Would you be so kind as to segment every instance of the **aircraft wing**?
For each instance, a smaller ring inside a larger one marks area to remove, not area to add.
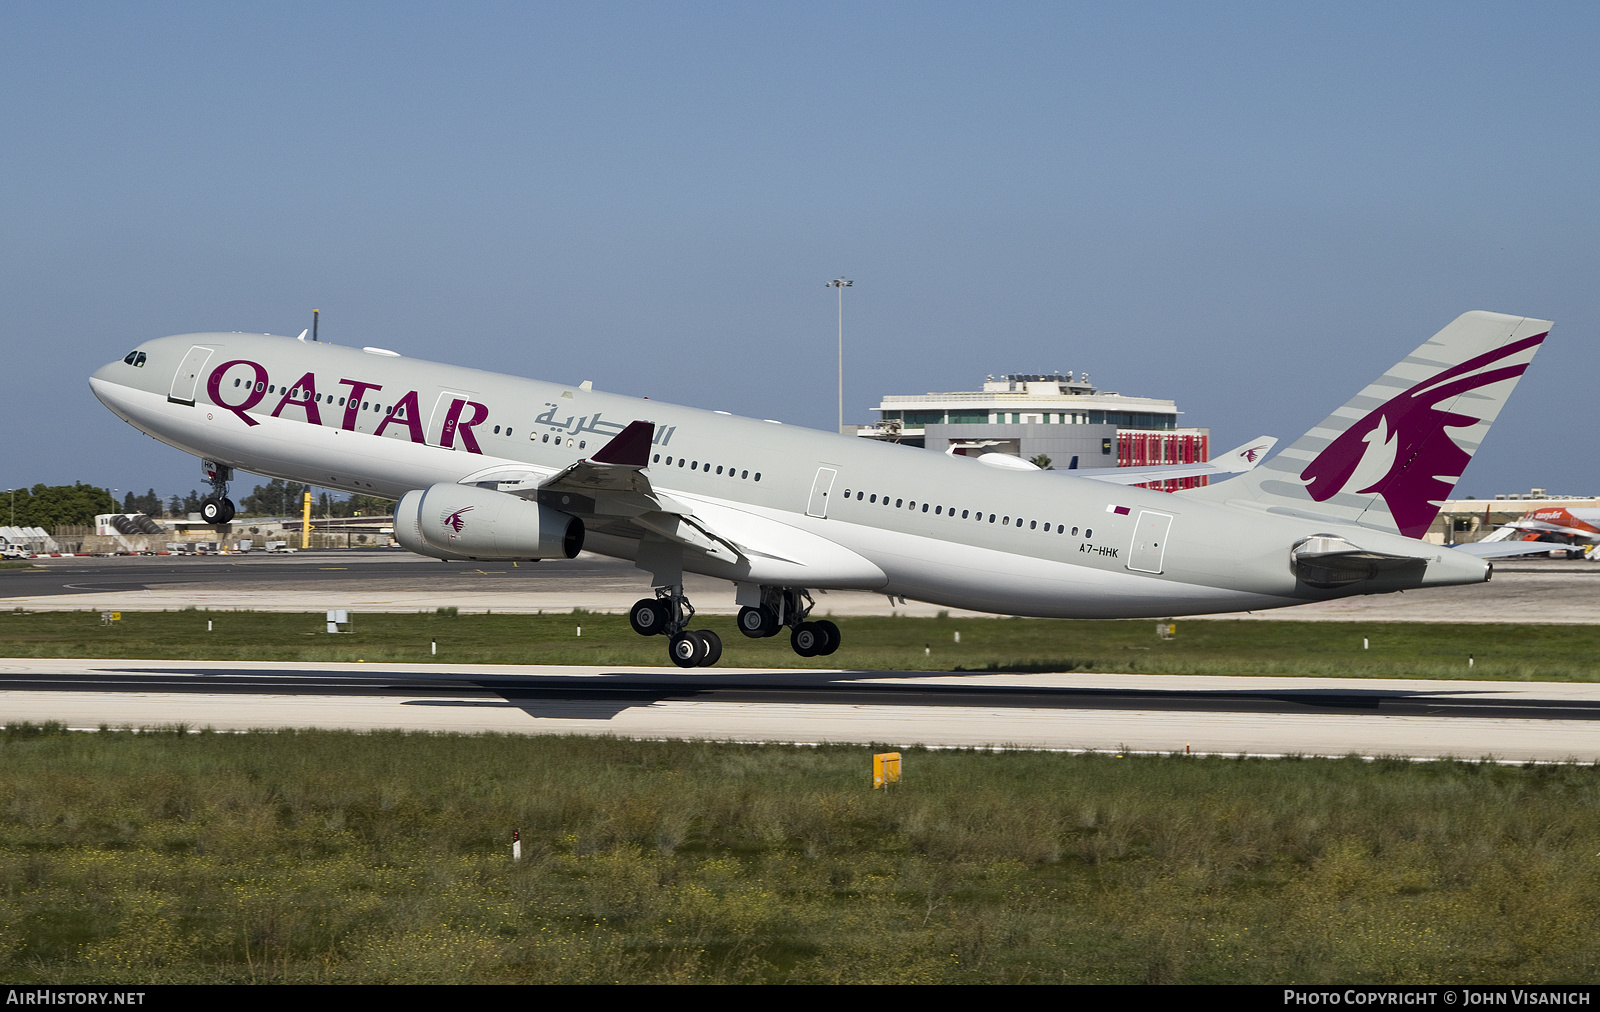
[[[582,459],[537,483],[532,497],[554,509],[589,517],[603,530],[609,525],[613,532],[638,537],[651,535],[702,553],[735,562],[742,554],[741,549],[692,515],[692,508],[655,490],[644,471],[650,461],[655,425],[650,422],[636,419],[590,457]],[[515,490],[527,496],[528,490]]]
[[[1208,475],[1235,474],[1251,470],[1268,454],[1277,441],[1276,437],[1262,436],[1204,463],[1165,465],[1149,467],[1121,467],[1072,470],[1074,476],[1123,485],[1129,485],[1180,478]]]
[[[1548,542],[1520,541],[1503,541],[1495,542],[1482,541],[1478,542],[1449,545],[1453,550],[1484,559],[1499,558],[1533,554],[1546,554],[1553,550],[1561,549],[1567,546]]]

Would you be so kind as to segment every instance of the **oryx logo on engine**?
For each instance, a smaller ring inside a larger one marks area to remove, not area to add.
[[[474,506],[469,505],[450,513],[441,514],[441,524],[451,532],[447,536],[452,540],[463,531],[465,524],[464,515],[473,510]]]

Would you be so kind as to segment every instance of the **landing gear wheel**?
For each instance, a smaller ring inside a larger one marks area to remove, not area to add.
[[[699,663],[699,666],[711,666],[717,663],[722,654],[722,643],[719,636],[715,632],[708,630],[700,630],[694,634],[699,636],[706,646],[706,653]]]
[[[780,628],[776,614],[764,607],[743,607],[739,613],[737,622],[741,632],[749,638],[761,638],[773,636]]]
[[[230,523],[236,514],[236,508],[234,503],[228,498],[221,499],[222,511],[222,517],[219,523],[224,524]]]
[[[820,656],[831,655],[837,650],[841,642],[841,635],[837,626],[829,620],[821,620],[811,623],[822,636],[825,643],[815,653]]]
[[[671,637],[669,644],[669,656],[678,667],[689,668],[700,666],[709,652],[707,642],[697,633],[685,631]]]
[[[647,598],[637,601],[630,610],[629,619],[633,630],[640,635],[647,636],[666,633],[669,623],[669,610],[665,601]]]
[[[817,628],[817,624],[809,622],[802,622],[794,628],[791,634],[791,646],[795,653],[803,657],[812,657],[821,653],[827,642],[825,634]]]

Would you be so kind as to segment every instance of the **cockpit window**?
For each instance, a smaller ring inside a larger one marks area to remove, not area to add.
[[[146,353],[136,350],[130,351],[123,361],[127,364],[137,367],[143,367],[146,361]]]
[[[147,355],[142,351],[138,353],[137,358],[134,364],[137,367],[141,367],[145,366]]]

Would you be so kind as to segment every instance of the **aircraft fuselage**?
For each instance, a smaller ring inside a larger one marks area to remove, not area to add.
[[[752,549],[739,559],[684,550],[683,569],[740,583],[874,591],[953,607],[1037,617],[1155,617],[1272,608],[1357,593],[1483,581],[1489,568],[1478,559],[1385,531],[1085,479],[1065,472],[1012,472],[960,457],[589,389],[428,362],[384,353],[263,335],[197,334],[155,339],[93,374],[95,395],[130,425],[185,452],[249,472],[389,499],[439,483],[538,479],[592,455],[633,420],[647,420],[656,426],[647,475],[654,489],[691,509],[695,517]],[[1423,567],[1344,588],[1314,588],[1296,577],[1290,552],[1314,535],[1346,538],[1366,551],[1421,558]],[[636,559],[641,541],[625,520],[588,516],[587,549],[606,555]]]

